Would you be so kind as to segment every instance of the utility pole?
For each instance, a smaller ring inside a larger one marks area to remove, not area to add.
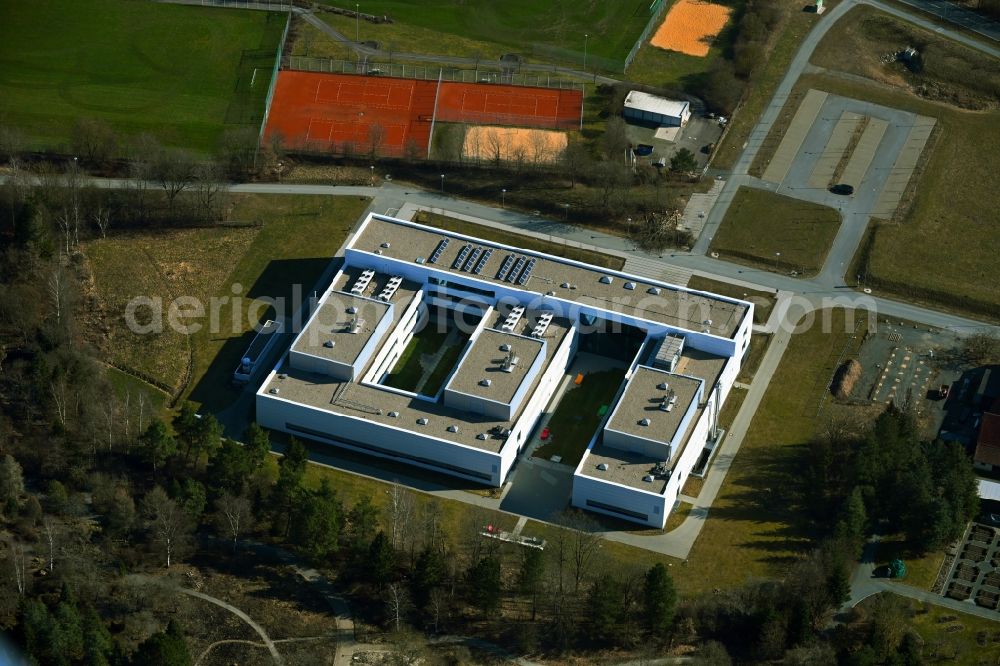
[[[359,3],[356,3],[356,42],[360,44],[359,31],[359,19],[360,15],[359,8]]]

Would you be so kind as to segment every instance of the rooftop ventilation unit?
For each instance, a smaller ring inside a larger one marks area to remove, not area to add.
[[[500,345],[499,350],[504,352],[508,352],[512,349],[511,348],[510,344],[505,343]]]
[[[629,290],[635,290],[636,288],[636,283],[634,282],[626,282],[624,285],[624,289]]]
[[[333,348],[335,345],[335,341],[333,340],[326,340],[322,345],[326,348]]]
[[[415,263],[419,264],[423,264],[425,263],[425,259],[422,257],[418,257],[415,259]]]
[[[567,289],[571,287],[570,283],[566,282],[564,282],[560,284],[561,289],[562,288],[566,288]]]
[[[287,374],[282,373],[278,375],[279,380],[280,379],[285,379],[287,378]]]
[[[357,314],[358,310],[359,309],[355,306],[349,306],[346,311],[349,314]]]
[[[502,371],[508,373],[512,373],[517,366],[520,359],[515,354],[512,349],[503,360],[501,368]]]
[[[599,282],[603,284],[612,284],[613,280],[614,279],[610,276],[605,275],[605,276],[600,277]]]
[[[349,326],[349,332],[352,334],[359,334],[365,321],[356,317],[350,321]]]
[[[486,441],[489,437],[490,436],[486,433],[479,433],[476,437],[477,440]]]
[[[551,290],[547,292],[546,291],[546,295],[551,296],[555,296],[556,294],[556,292]]]
[[[390,243],[387,241],[380,244],[380,247],[383,248],[387,249],[390,248]]]
[[[648,418],[642,418],[638,423],[638,425],[643,426],[649,426],[651,422]]]
[[[451,433],[457,433],[459,428],[455,425],[450,425],[447,427],[447,431]]]
[[[657,385],[657,389],[665,391],[669,388],[669,386],[666,382],[662,382]]]
[[[419,425],[427,425],[430,421],[426,418],[422,417],[417,419],[416,423]]]
[[[642,480],[645,482],[650,483],[655,479],[652,475],[645,475]]]
[[[711,327],[713,322],[712,321],[711,319],[707,319],[703,321],[703,324],[706,326]]]
[[[657,287],[651,287],[647,289],[647,293],[655,295],[659,295],[661,293],[661,289]]]
[[[597,469],[601,471],[607,471],[609,466],[605,463],[601,463],[597,465]]]
[[[280,388],[274,387],[270,389],[269,388],[269,393],[275,395],[276,395],[279,393],[279,389]]]
[[[482,379],[478,382],[480,386],[487,387],[491,386],[491,380],[487,378],[483,378],[485,379]]]
[[[390,411],[388,414],[389,417],[394,418],[398,418],[399,416],[399,412],[397,411]]]

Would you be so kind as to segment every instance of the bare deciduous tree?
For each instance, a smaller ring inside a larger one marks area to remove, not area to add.
[[[570,549],[573,566],[574,580],[574,591],[579,592],[580,584],[588,573],[595,555],[601,547],[603,539],[598,530],[599,526],[593,519],[578,511],[571,511],[566,517],[565,524],[572,529],[570,540]]]
[[[247,529],[252,518],[252,503],[245,494],[234,495],[225,491],[216,502],[217,518],[219,525],[232,540],[234,552],[237,548],[239,536]]]
[[[54,564],[55,560],[57,535],[56,526],[52,518],[45,516],[42,521],[42,530],[45,537],[47,548],[47,568],[51,574],[54,570]]]
[[[214,162],[206,162],[196,166],[194,170],[194,189],[201,215],[207,223],[218,219],[218,214],[226,186],[224,182],[222,169]]]
[[[169,568],[177,553],[186,545],[192,530],[190,516],[179,504],[169,497],[161,487],[157,486],[148,493],[144,501],[144,511],[153,540],[163,548],[165,566]]]
[[[402,585],[398,583],[390,583],[386,588],[386,596],[385,601],[388,614],[393,626],[394,631],[400,631],[403,625],[403,621],[410,605],[409,595],[407,589]]]
[[[404,540],[409,530],[413,511],[413,496],[408,490],[397,483],[393,483],[389,492],[390,496],[389,504],[390,532],[390,542],[394,549],[401,549],[405,547]]]
[[[369,126],[368,132],[369,152],[369,158],[373,160],[379,156],[379,152],[385,140],[386,130],[382,124],[376,122]]]
[[[98,228],[102,238],[106,238],[107,231],[110,226],[110,209],[99,203],[91,212],[91,216],[95,226]]]
[[[10,554],[10,559],[13,571],[12,571],[16,587],[20,596],[24,596],[26,592],[29,579],[27,575],[27,553],[24,545],[20,543],[12,541],[7,541]]]
[[[181,149],[160,149],[151,163],[152,176],[162,188],[166,194],[170,211],[173,213],[177,196],[191,185],[194,178],[195,162],[190,153]]]

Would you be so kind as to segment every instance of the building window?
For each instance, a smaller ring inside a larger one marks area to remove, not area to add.
[[[648,521],[648,514],[617,507],[593,500],[588,499],[586,502],[587,506],[604,510],[610,512],[644,521]]]

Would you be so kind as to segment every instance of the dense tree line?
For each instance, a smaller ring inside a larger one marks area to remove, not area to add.
[[[979,506],[975,475],[970,460],[959,442],[922,441],[912,413],[890,406],[875,422],[872,428],[860,435],[844,428],[834,428],[813,442],[808,473],[809,486],[816,490],[810,497],[815,516],[842,515],[836,529],[851,535],[874,532],[889,534],[902,531],[911,546],[919,553],[941,548],[960,536],[967,522],[975,517]]]

